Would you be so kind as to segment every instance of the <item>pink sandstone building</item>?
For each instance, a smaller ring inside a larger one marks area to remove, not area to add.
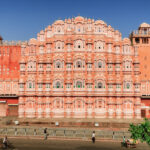
[[[21,46],[21,55],[19,61],[20,65],[19,86],[19,106],[18,115],[19,117],[52,118],[131,118],[141,118],[141,93],[140,66],[139,55],[137,46],[131,45],[130,39],[126,38],[122,39],[120,32],[114,29],[101,20],[94,21],[93,19],[89,19],[78,16],[79,17],[63,20],[58,20],[43,30],[38,34],[36,39],[30,39],[28,43],[23,43]]]

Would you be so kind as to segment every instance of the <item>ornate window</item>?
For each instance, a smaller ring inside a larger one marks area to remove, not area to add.
[[[105,64],[104,66],[104,61],[100,60],[96,61],[95,62],[95,68],[100,68],[98,69],[103,68],[104,68]]]
[[[131,61],[125,61],[124,64],[125,70],[131,70]]]
[[[104,83],[101,81],[95,81],[95,88],[100,89],[101,89],[105,88]]]
[[[71,88],[71,83],[67,83],[66,86],[66,88]]]
[[[88,70],[90,68],[92,68],[92,63],[88,63],[87,66]]]
[[[87,86],[88,89],[91,89],[92,87],[92,83],[88,83]]]
[[[103,86],[101,82],[98,82],[97,87],[97,88],[101,88],[99,89],[103,88]]]
[[[133,82],[124,82],[124,89],[129,90],[131,90],[132,86],[131,88],[132,84],[131,83]]]
[[[102,68],[102,62],[100,60],[98,63],[98,68]]]
[[[31,62],[33,61],[29,62],[28,63],[28,71],[35,71],[36,69],[36,62]]]
[[[56,84],[56,88],[61,88],[61,85],[59,81],[57,81]]]
[[[81,40],[77,40],[75,43],[74,48],[78,50],[80,50],[84,48],[84,42]]]
[[[95,43],[95,50],[103,50],[104,46],[103,47],[103,42],[99,41]]]
[[[55,68],[59,68],[57,69],[62,68],[63,68],[63,65],[61,61],[56,61],[55,66]]]
[[[64,45],[63,42],[59,42],[61,41],[57,42],[56,43],[56,50],[60,50],[64,49]]]
[[[130,89],[130,83],[126,83],[126,89]]]
[[[82,68],[82,61],[77,61],[76,64],[77,69],[78,68]]]
[[[47,64],[46,66],[46,70],[49,71],[50,71],[51,67],[51,64]]]
[[[35,82],[30,81],[28,82],[27,83],[27,88],[30,89],[34,89],[35,87]]]
[[[38,70],[40,71],[44,71],[43,68],[43,64],[41,63],[39,64],[38,65]]]
[[[57,33],[61,33],[61,27],[59,25],[57,28]]]
[[[82,88],[83,86],[82,82],[81,81],[77,81],[76,84],[76,88]]]
[[[49,89],[50,87],[50,83],[46,83],[46,88]]]

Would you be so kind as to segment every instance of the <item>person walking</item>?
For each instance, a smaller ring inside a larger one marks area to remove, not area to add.
[[[48,128],[45,128],[44,131],[44,140],[47,140],[47,134],[48,136],[47,129]]]
[[[8,147],[8,140],[6,135],[3,140],[4,148],[7,149]]]
[[[92,142],[95,143],[95,131],[93,131],[92,136]]]

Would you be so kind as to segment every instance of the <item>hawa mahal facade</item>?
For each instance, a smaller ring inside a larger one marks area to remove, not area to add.
[[[122,39],[121,34],[118,30],[114,30],[112,27],[101,20],[97,20],[89,19],[79,16],[71,19],[57,20],[54,23],[38,33],[36,39],[32,38],[27,42],[22,42],[14,46],[14,50],[7,57],[1,56],[0,61],[2,68],[1,81],[0,85],[4,86],[1,90],[1,96],[0,107],[2,103],[6,108],[3,116],[11,114],[12,110],[16,113],[17,116],[24,118],[138,118],[145,117],[149,117],[150,112],[149,93],[148,88],[150,80],[150,72],[146,73],[142,65],[140,65],[143,57],[147,56],[147,50],[145,50],[145,45],[150,48],[148,44],[150,40],[146,36],[146,43],[142,43],[144,34],[138,37],[139,33],[145,30],[146,23],[141,24],[138,31],[131,33],[130,38],[126,38]],[[7,44],[1,43],[0,49],[3,50],[4,46],[7,52]],[[7,68],[12,71],[7,77]],[[7,87],[11,82],[9,95],[8,92]],[[140,52],[144,49],[145,51],[145,56]],[[146,33],[150,31],[146,27],[147,31],[144,32]],[[11,56],[15,53],[15,57]],[[8,67],[5,66],[8,62]],[[148,58],[144,60],[149,61]]]

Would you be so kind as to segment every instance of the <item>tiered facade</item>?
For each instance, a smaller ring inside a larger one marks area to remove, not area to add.
[[[19,117],[54,118],[62,117],[69,118],[140,118],[141,114],[140,83],[140,75],[138,55],[138,51],[135,47],[131,46],[130,40],[126,38],[122,40],[120,32],[107,25],[106,23],[100,20],[95,21],[92,19],[88,19],[78,16],[78,17],[70,19],[56,21],[55,23],[38,33],[37,39],[32,39],[27,43],[22,44],[21,49],[20,67],[19,90]]]

